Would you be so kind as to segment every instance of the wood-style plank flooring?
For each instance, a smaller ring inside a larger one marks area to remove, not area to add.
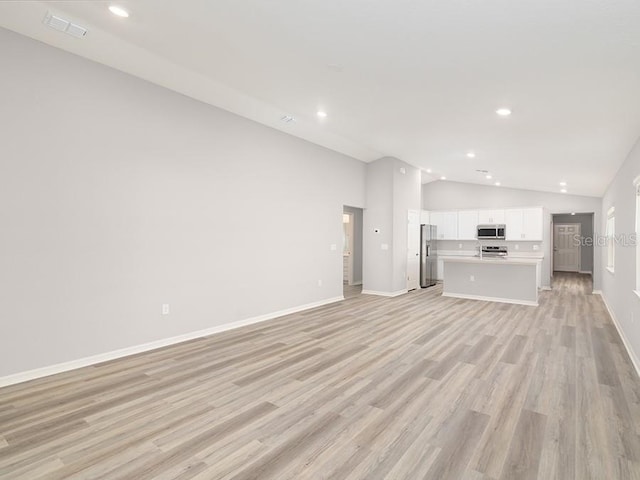
[[[535,479],[628,479],[640,477],[640,383],[600,297],[591,295],[590,277],[559,273],[552,292],[542,292],[538,308],[440,297],[439,286],[390,299],[361,295],[345,301],[241,329],[11,387],[0,389],[0,478],[7,479],[279,479],[460,479],[464,480]]]

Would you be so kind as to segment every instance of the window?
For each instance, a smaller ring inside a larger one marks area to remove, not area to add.
[[[612,273],[614,272],[615,262],[615,208],[611,207],[607,213],[606,234],[607,256],[607,269]]]

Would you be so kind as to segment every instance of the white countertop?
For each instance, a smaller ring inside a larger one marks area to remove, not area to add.
[[[542,259],[538,258],[525,258],[523,257],[515,258],[511,256],[507,257],[482,257],[482,258],[475,256],[440,256],[440,258],[446,262],[484,264],[493,264],[516,265],[535,265]]]
[[[477,251],[463,250],[438,250],[436,253],[439,259],[460,258],[477,258]],[[516,259],[526,259],[538,261],[542,261],[544,258],[544,253],[540,252],[531,252],[509,251],[507,260]]]

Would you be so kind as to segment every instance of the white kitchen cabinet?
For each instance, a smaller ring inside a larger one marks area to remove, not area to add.
[[[507,209],[505,212],[506,240],[511,241],[524,240],[523,221],[523,209]]]
[[[505,224],[505,210],[501,209],[493,209],[491,210],[479,210],[478,215],[478,224]]]
[[[437,226],[437,240],[457,240],[458,232],[458,214],[454,211],[441,211],[435,212],[430,212],[430,224]]]
[[[420,215],[420,223],[423,224],[427,225],[430,224],[430,212],[425,210],[421,210]]]
[[[543,208],[527,208],[523,210],[523,227],[524,239],[528,241],[543,241],[543,229],[544,225],[543,216]]]
[[[478,210],[467,210],[458,212],[458,223],[457,240],[476,240],[477,236],[477,227],[479,223]]]
[[[525,208],[523,209],[507,209],[505,212],[506,236],[506,240],[511,241],[543,241],[543,208]]]

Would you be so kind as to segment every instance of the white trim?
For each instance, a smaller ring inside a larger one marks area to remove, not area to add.
[[[322,306],[344,300],[343,296],[335,297],[266,314],[189,333],[117,350],[44,367],[0,377],[0,387],[7,386],[80,368],[152,350],[206,336],[262,322],[286,315]]]
[[[620,325],[613,311],[610,307],[603,293],[599,293],[607,310],[617,331],[623,342],[623,344],[630,358],[638,376],[640,377],[640,361],[631,347],[630,343]]]
[[[640,291],[637,290],[633,290],[633,293],[640,298]]]
[[[613,206],[609,208],[607,212],[607,217],[611,217],[615,215],[615,206]]]
[[[594,295],[602,295],[602,290],[593,290],[592,293]]]
[[[374,295],[386,297],[394,297],[407,293],[407,289],[405,289],[394,292],[377,291],[369,290],[362,290],[361,294]]]
[[[613,268],[609,266],[608,267],[607,265],[606,270],[612,274],[614,274],[615,273],[614,268]]]
[[[546,291],[552,291],[552,287],[550,286],[543,286],[539,289]]]
[[[581,270],[577,273],[584,274],[593,274],[593,272],[591,271]]]
[[[633,181],[633,185],[637,187],[640,186],[640,175],[638,175]]]
[[[476,295],[459,294],[449,293],[444,293],[443,291],[442,296],[445,297],[460,298],[465,299],[478,300],[494,302],[502,303],[515,304],[530,306],[539,306],[538,302],[522,300],[500,298],[496,297],[488,297]]]
[[[361,281],[356,281],[358,282],[354,282],[353,281],[352,286],[357,286],[362,285],[363,282]]]

